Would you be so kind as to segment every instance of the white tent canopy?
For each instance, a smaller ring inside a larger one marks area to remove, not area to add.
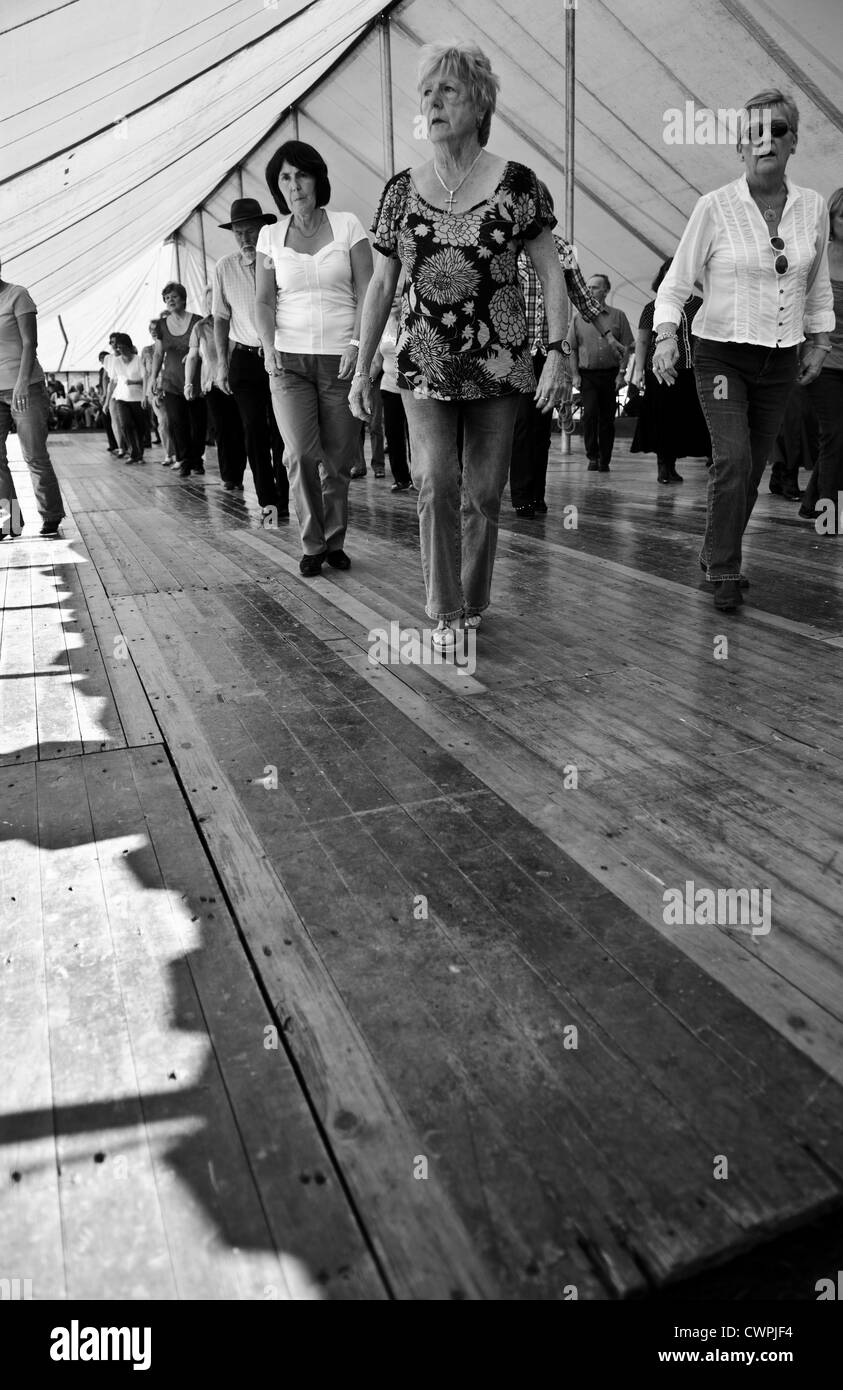
[[[533,167],[553,191],[561,221],[564,189],[564,0],[403,0],[391,5],[364,0],[115,0],[81,0],[47,9],[47,0],[17,0],[14,21],[0,21],[5,82],[0,95],[0,246],[4,277],[28,286],[38,304],[42,362],[55,370],[65,345],[55,316],[60,314],[69,341],[64,367],[92,367],[109,331],[117,327],[145,342],[147,320],[161,308],[160,288],[174,272],[187,284],[193,308],[216,258],[234,246],[230,234],[217,229],[240,191],[272,207],[262,172],[271,152],[294,131],[321,150],[330,168],[334,206],[353,210],[368,227],[390,165],[381,67],[385,47],[391,55],[395,169],[426,157],[417,138],[415,72],[420,44],[454,35],[473,38],[488,52],[503,84],[489,148]],[[799,146],[791,166],[793,179],[828,194],[843,182],[843,2],[837,0],[689,0],[581,0],[576,9],[576,246],[585,273],[605,268],[614,283],[610,299],[636,318],[661,258],[671,253],[698,194],[735,176],[740,167],[733,144],[672,143],[679,111],[689,138],[696,112],[737,109],[751,93],[772,85],[794,94],[801,112]]]

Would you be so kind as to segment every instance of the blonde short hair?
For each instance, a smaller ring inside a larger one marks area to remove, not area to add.
[[[436,73],[455,77],[467,85],[470,98],[478,112],[483,113],[478,126],[478,139],[481,146],[485,147],[489,140],[492,116],[495,110],[500,83],[499,78],[493,73],[489,57],[475,44],[455,40],[443,43],[432,43],[423,47],[420,53],[418,71],[418,88],[420,92],[426,81]]]
[[[754,110],[765,109],[778,106],[782,108],[786,115],[789,127],[794,134],[798,134],[799,118],[799,112],[793,98],[777,89],[768,89],[757,94],[748,100],[741,111],[748,114]],[[744,132],[742,127],[738,133],[738,141],[737,148],[740,153]]]

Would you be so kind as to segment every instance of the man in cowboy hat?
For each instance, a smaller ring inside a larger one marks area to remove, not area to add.
[[[289,518],[289,485],[283,458],[283,443],[277,427],[271,402],[269,379],[264,363],[260,339],[255,326],[255,275],[256,243],[261,226],[277,221],[276,215],[264,213],[258,201],[251,198],[239,198],[232,201],[229,222],[219,226],[233,233],[239,249],[220,259],[214,270],[212,307],[218,362],[217,385],[221,391],[234,396],[242,419],[248,458],[261,511],[262,525],[272,525],[279,518]]]

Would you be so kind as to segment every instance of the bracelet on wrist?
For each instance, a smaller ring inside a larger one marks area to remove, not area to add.
[[[663,342],[668,341],[677,342],[677,334],[666,332],[656,337],[655,342],[658,345]]]

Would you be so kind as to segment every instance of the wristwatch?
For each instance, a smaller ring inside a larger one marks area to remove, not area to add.
[[[360,344],[360,340],[353,337],[350,341],[349,345],[359,348]]]
[[[547,352],[554,350],[559,352],[566,357],[570,355],[572,350],[570,343],[566,340],[555,340],[547,344]]]

